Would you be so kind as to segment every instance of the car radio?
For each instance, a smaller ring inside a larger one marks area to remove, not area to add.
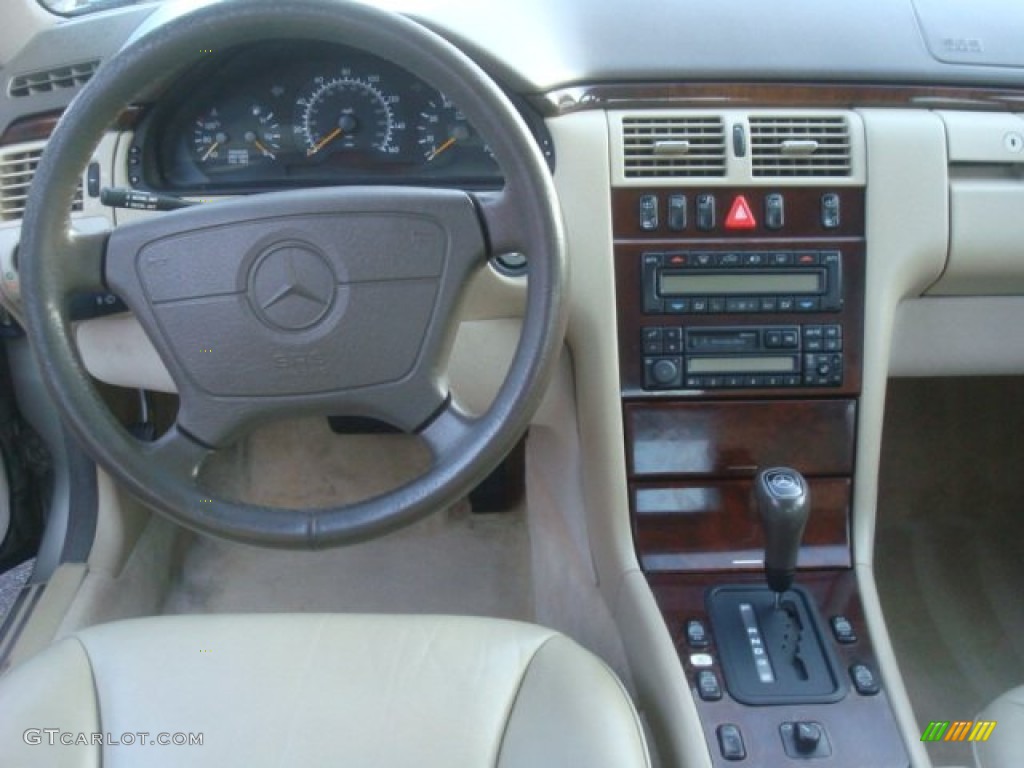
[[[671,326],[645,327],[641,329],[644,373],[643,383],[644,389],[713,389],[815,387],[837,387],[843,384],[843,348],[842,327],[837,324],[808,324],[729,327],[705,326],[692,328]]]
[[[835,312],[842,310],[842,259],[839,250],[765,251],[719,252],[685,251],[642,253],[642,309],[645,314],[723,314],[746,313]]]

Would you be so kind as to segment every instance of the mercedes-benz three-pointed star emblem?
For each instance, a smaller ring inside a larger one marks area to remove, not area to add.
[[[250,288],[250,299],[256,313],[271,326],[284,330],[294,331],[309,328],[321,320],[330,308],[336,291],[336,277],[328,262],[322,255],[305,244],[288,243],[281,244],[266,252],[253,266]]]

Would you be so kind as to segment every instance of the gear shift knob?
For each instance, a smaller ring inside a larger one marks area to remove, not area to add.
[[[783,466],[759,471],[754,482],[754,499],[761,518],[765,539],[765,551],[764,564],[768,585],[778,595],[787,590],[792,584],[798,554],[810,507],[810,496],[808,484],[803,476],[795,470]]]

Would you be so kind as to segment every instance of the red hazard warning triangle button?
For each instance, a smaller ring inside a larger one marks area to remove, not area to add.
[[[756,228],[757,223],[750,207],[747,201],[743,195],[738,195],[734,200],[724,223],[725,229],[734,230],[747,230]]]

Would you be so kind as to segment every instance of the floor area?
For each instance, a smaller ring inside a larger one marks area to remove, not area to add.
[[[536,479],[525,500],[500,513],[475,514],[465,500],[385,537],[324,551],[282,551],[258,548],[195,535],[157,517],[151,519],[120,573],[90,572],[60,627],[61,636],[87,626],[128,617],[161,614],[261,612],[368,612],[478,615],[535,622],[564,632],[606,660],[629,687],[632,683],[617,627],[594,579],[584,524],[566,512],[571,506],[545,490],[544,473],[550,470],[552,452],[561,443],[550,429],[533,429],[527,458]],[[255,432],[233,449],[220,453],[204,472],[203,484],[219,495],[280,507],[317,507],[346,504],[397,486],[422,472],[430,458],[419,441],[400,435],[334,435],[323,420],[307,419],[273,425]]]
[[[186,541],[161,612],[168,613],[263,611],[398,612],[459,613],[525,619],[532,615],[529,542],[524,511],[484,515],[472,514],[466,501],[391,535],[352,546],[316,552],[266,550],[198,536]],[[281,507],[319,507],[349,503],[394,487],[420,474],[429,464],[429,457],[420,441],[401,435],[334,435],[320,418],[282,423],[259,430],[234,449],[219,456],[206,472],[206,480],[222,495]]]
[[[499,515],[475,515],[463,504],[390,536],[350,547],[314,552],[297,552],[261,549],[195,536],[186,549],[160,612],[172,613],[263,612],[268,611],[446,613],[491,616],[524,620],[532,619],[532,590],[528,567],[530,551],[524,514],[521,509]]]
[[[932,721],[970,720],[994,697],[1024,681],[1024,515],[1024,380],[1017,378],[977,378],[973,379],[911,379],[890,381],[882,453],[875,562],[883,609],[921,731]],[[942,742],[927,745],[935,766],[974,766],[970,745]]]

